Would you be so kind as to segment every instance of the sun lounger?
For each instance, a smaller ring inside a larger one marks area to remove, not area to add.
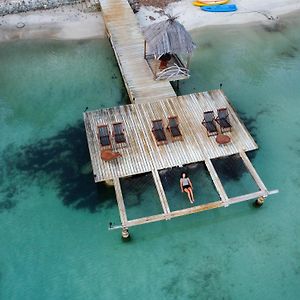
[[[101,147],[111,148],[110,134],[109,132],[108,125],[98,125],[98,136],[100,143]]]
[[[218,115],[215,120],[219,125],[222,133],[225,132],[231,131],[232,126],[231,126],[229,118],[229,116],[227,108],[222,108],[217,110],[218,114]]]
[[[180,129],[179,130],[178,117],[176,116],[170,116],[172,117],[168,117],[168,124],[167,128],[169,131],[170,132],[172,141],[181,140],[182,140],[182,135]]]
[[[113,128],[113,134],[115,141],[117,144],[126,143],[126,140],[124,131],[124,127],[122,122],[117,122],[119,123],[114,123],[112,124]]]
[[[217,128],[215,124],[215,120],[214,113],[213,111],[208,111],[204,112],[204,118],[202,122],[203,126],[205,127],[207,131],[207,135],[210,136],[217,135],[218,133]]]
[[[155,138],[157,145],[167,144],[167,140],[163,124],[162,119],[158,119],[160,120],[153,120],[152,123],[153,127],[152,128],[152,132]]]

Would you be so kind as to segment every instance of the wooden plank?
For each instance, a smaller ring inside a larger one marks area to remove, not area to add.
[[[163,186],[162,185],[160,177],[158,171],[155,169],[152,170],[152,175],[154,179],[155,184],[159,197],[163,210],[165,214],[169,214],[170,212],[169,204],[168,203]]]
[[[267,196],[279,193],[279,191],[277,188],[276,190],[266,191],[259,191],[252,193],[247,194],[235,197],[230,198],[229,200],[230,204],[233,204],[241,202],[246,201],[253,199],[258,198],[262,196],[263,197],[267,197]]]
[[[127,227],[127,222],[128,224],[127,218],[125,206],[123,197],[121,187],[119,178],[114,178],[114,180],[113,180],[116,196],[117,201],[121,220],[122,226]]]
[[[225,203],[221,201],[217,201],[204,204],[189,208],[173,211],[168,214],[161,214],[130,220],[127,223],[127,227],[131,227],[159,221],[166,220],[172,218],[184,216],[209,210],[225,207]],[[275,194],[279,192],[278,190],[273,190],[269,192],[265,192],[259,191],[252,193],[235,197],[229,198],[228,201],[229,204],[235,204],[257,198],[261,196],[266,197],[269,195]],[[120,228],[120,226],[115,226],[111,229],[116,229]]]
[[[168,220],[168,219],[182,216],[196,213],[213,209],[221,207],[225,206],[224,205],[221,201],[217,201],[215,202],[209,203],[193,207],[175,211],[173,211],[168,214],[160,214],[152,216],[140,218],[132,220],[127,221],[127,227],[130,227],[155,222],[164,220]]]
[[[216,202],[212,202],[196,206],[193,207],[180,210],[174,211],[171,212],[170,215],[172,218],[192,214],[209,210],[222,207],[224,206],[224,203],[220,201],[214,201]]]
[[[267,189],[260,177],[253,166],[247,155],[244,151],[240,151],[240,156],[242,159],[246,167],[250,173],[260,190],[264,192],[267,192]]]
[[[235,197],[233,197],[228,200],[229,204],[233,204],[246,201],[257,198],[263,196],[263,197],[267,197],[268,195],[268,193],[264,191],[258,191],[256,192],[247,194]]]
[[[229,205],[228,198],[228,197],[215,169],[210,159],[205,159],[205,164],[208,170],[219,195],[225,206],[225,207]]]
[[[127,226],[128,228],[131,227],[144,224],[151,223],[164,220],[168,220],[166,219],[169,218],[166,214],[157,214],[159,215],[155,215],[147,217],[140,218],[132,220],[130,220],[127,222]]]

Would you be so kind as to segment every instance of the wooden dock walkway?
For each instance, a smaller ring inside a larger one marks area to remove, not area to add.
[[[144,58],[144,39],[136,18],[127,0],[99,0],[108,36],[115,54],[129,96],[133,104],[93,111],[84,113],[84,120],[95,182],[112,181],[114,185],[120,215],[121,225],[110,229],[122,228],[122,234],[124,238],[128,237],[128,227],[164,220],[230,205],[256,198],[262,202],[268,196],[279,191],[268,191],[245,152],[254,150],[258,148],[255,142],[241,121],[221,89],[177,97],[173,89],[168,81],[155,81],[151,70],[147,62]],[[168,202],[159,174],[160,170],[204,161],[205,166],[220,197],[208,203],[179,210],[171,211]],[[120,178],[151,172],[163,213],[132,220],[128,220],[120,182]],[[229,198],[211,160],[238,154],[257,185],[258,191],[244,195]],[[226,133],[230,138],[231,142],[225,145],[219,145],[214,137],[208,137],[202,122],[204,112],[212,110],[217,116],[217,110],[224,107],[228,110],[233,131]],[[98,126],[107,125],[111,133],[112,127],[115,122],[120,122],[124,125],[126,141],[126,145],[120,146],[112,138],[112,149],[120,153],[121,157],[107,162],[101,158],[101,148],[98,136]],[[172,142],[171,138],[167,132],[168,143],[158,146],[152,132],[153,120],[163,119],[165,129],[170,116],[177,116],[183,139]]]
[[[171,97],[177,95],[168,81],[155,81],[153,78],[153,74],[144,57],[144,39],[138,22],[127,0],[99,0],[100,5],[106,28],[107,33],[112,45],[129,96],[133,103],[147,103],[159,100],[163,98]]]

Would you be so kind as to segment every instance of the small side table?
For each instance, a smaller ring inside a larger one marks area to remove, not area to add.
[[[220,145],[224,145],[229,143],[231,140],[229,136],[222,134],[218,134],[216,138],[216,142]]]

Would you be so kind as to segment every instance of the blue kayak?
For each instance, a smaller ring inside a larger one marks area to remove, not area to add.
[[[234,4],[227,4],[222,5],[208,6],[205,6],[201,7],[201,10],[209,12],[232,12],[237,10],[237,6]]]

